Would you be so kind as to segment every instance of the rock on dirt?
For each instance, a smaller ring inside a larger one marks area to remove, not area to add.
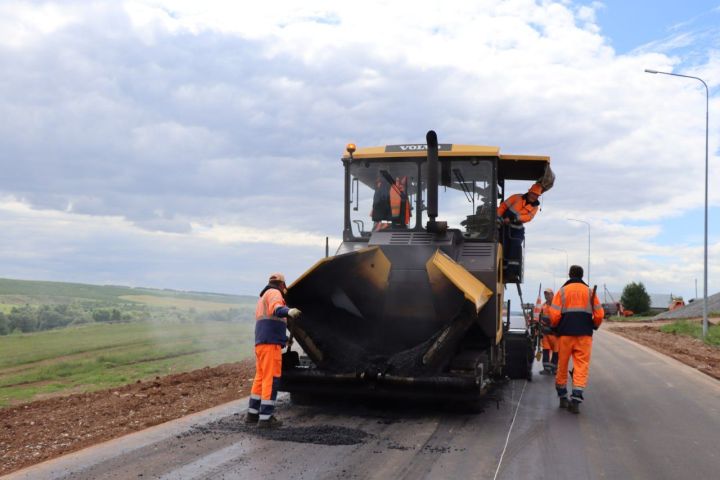
[[[247,396],[254,376],[254,361],[246,360],[241,362],[161,377],[106,390],[45,399],[0,410],[0,475],[136,431]]]

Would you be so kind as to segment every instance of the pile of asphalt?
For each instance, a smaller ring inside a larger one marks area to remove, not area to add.
[[[347,318],[340,316],[333,319],[333,324],[329,325],[316,319],[323,318],[319,315],[313,316],[309,315],[303,318],[302,326],[321,352],[323,352],[323,360],[318,367],[329,372],[339,373],[358,372],[378,372],[406,376],[413,376],[432,373],[422,362],[423,355],[437,339],[442,332],[440,331],[422,343],[408,349],[391,352],[380,352],[375,349],[378,338],[382,337],[381,333],[374,334],[360,329]],[[356,323],[356,319],[351,319]]]
[[[404,376],[428,375],[434,373],[422,364],[422,358],[425,353],[441,334],[441,329],[425,340],[414,346],[394,344],[392,337],[388,338],[386,329],[376,322],[368,322],[358,318],[343,310],[310,303],[297,323],[313,341],[317,347],[323,354],[323,358],[318,367],[329,372],[337,373],[360,372],[380,372]],[[326,318],[332,318],[332,322],[328,322]]]
[[[652,318],[656,320],[669,319],[694,318],[703,317],[703,298],[699,298],[684,306],[673,311],[663,312]],[[720,310],[720,292],[708,297],[708,313],[714,312],[716,315]]]
[[[463,452],[467,449],[463,447],[453,447],[449,445],[436,445],[426,444],[421,446],[415,445],[406,445],[398,443],[394,441],[387,441],[385,445],[386,448],[392,450],[409,451],[409,450],[422,452],[428,454],[443,454],[451,452]]]
[[[369,434],[361,430],[346,427],[330,425],[316,425],[318,426],[296,427],[289,427],[267,430],[255,429],[255,434],[261,437],[277,441],[318,444],[321,445],[352,445],[363,443]]]
[[[327,445],[353,445],[365,442],[371,435],[364,431],[357,429],[333,425],[319,425],[291,427],[287,426],[270,429],[261,429],[253,424],[246,424],[243,415],[234,415],[203,426],[195,426],[188,433],[178,437],[196,434],[217,437],[221,435],[242,434],[251,435],[271,440],[278,441]]]

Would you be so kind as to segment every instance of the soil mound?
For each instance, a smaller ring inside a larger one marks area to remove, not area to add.
[[[254,360],[246,361],[166,376],[106,390],[51,398],[7,408],[0,410],[0,475],[47,460],[114,438],[237,399],[248,396],[254,374]]]
[[[687,336],[661,332],[657,326],[645,326],[636,327],[614,327],[610,330],[643,345],[647,346],[697,369],[706,374],[720,380],[720,348],[708,345],[698,339]]]

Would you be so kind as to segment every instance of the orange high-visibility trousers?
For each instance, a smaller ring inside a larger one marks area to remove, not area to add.
[[[563,388],[567,385],[568,375],[568,363],[571,357],[573,362],[573,389],[583,389],[587,386],[587,382],[592,348],[592,336],[560,336],[558,339],[558,367],[556,375],[556,386]]]
[[[259,414],[261,420],[266,420],[274,413],[274,407],[282,371],[282,346],[274,344],[259,344],[255,346],[256,362],[256,371],[251,391],[249,408],[248,413]]]
[[[551,334],[543,334],[542,341],[542,350],[550,350],[553,352],[558,352],[558,336]]]

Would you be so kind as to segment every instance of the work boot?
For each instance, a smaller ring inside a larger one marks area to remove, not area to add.
[[[560,399],[559,408],[563,409],[567,409],[569,406],[569,402],[567,398],[565,397],[561,397]]]
[[[265,420],[259,420],[257,426],[258,428],[263,429],[267,429],[278,428],[283,425],[281,424],[284,423],[276,418],[276,417],[272,416],[269,419]]]
[[[245,423],[248,424],[256,424],[259,420],[259,414],[257,413],[252,413],[248,412],[245,419]]]
[[[571,413],[575,414],[579,414],[579,408],[580,402],[576,401],[577,400],[572,400],[569,405],[568,409]]]

